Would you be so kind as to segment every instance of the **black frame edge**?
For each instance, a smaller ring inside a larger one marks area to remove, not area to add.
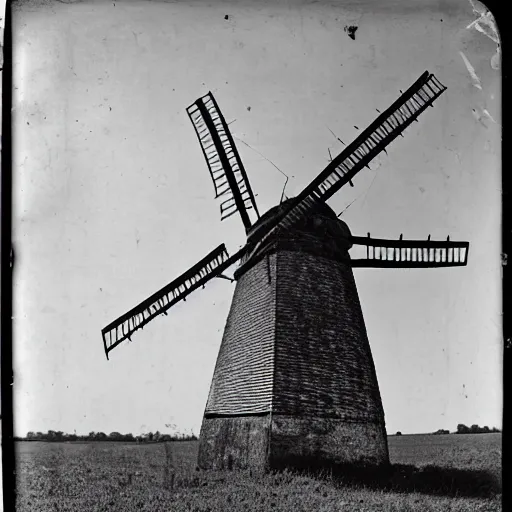
[[[7,0],[5,10],[4,40],[3,45],[2,98],[2,128],[1,167],[1,227],[0,234],[1,246],[0,250],[1,258],[1,386],[1,414],[3,499],[4,510],[14,510],[16,494],[16,474],[14,440],[13,401],[13,376],[12,309],[13,282],[12,275],[15,268],[14,261],[14,255],[11,251],[12,247],[12,132],[11,128],[12,88],[12,8],[11,1]]]

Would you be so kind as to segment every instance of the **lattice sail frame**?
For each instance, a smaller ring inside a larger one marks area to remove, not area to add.
[[[347,147],[292,201],[290,206],[278,219],[257,235],[257,242],[245,246],[229,258],[223,243],[177,279],[104,328],[102,333],[106,355],[120,343],[157,316],[165,313],[173,305],[193,291],[221,273],[241,258],[244,264],[271,235],[277,234],[280,229],[288,229],[299,220],[307,216],[319,201],[325,201],[347,183],[365,166],[410,125],[446,89],[431,73],[425,72],[421,77]],[[247,231],[251,224],[246,210],[253,208],[259,216],[254,198],[241,161],[226,123],[212,94],[208,93],[193,104],[187,110],[195,128],[213,180],[217,198],[227,196],[220,207],[223,220],[239,210]],[[350,261],[353,267],[434,267],[467,265],[469,242],[401,240],[372,239],[368,237],[351,237],[352,244],[367,245],[367,257],[363,259],[354,259]]]
[[[292,202],[290,206],[280,219],[275,222],[252,250],[247,252],[245,259],[246,261],[268,237],[278,229],[290,229],[294,224],[308,215],[318,201],[325,201],[351,180],[360,170],[366,166],[412,123],[417,120],[418,116],[436,100],[447,88],[432,74],[426,71],[420,78],[391,105],[388,109],[381,114],[316,177]]]
[[[351,267],[396,268],[429,268],[463,266],[467,265],[469,242],[452,241],[410,240],[392,240],[353,236],[350,240],[354,245],[366,245],[366,258],[350,259]]]
[[[108,360],[108,353],[123,341],[127,339],[131,339],[131,335],[160,314],[165,314],[168,309],[181,300],[185,300],[191,292],[204,285],[213,278],[218,276],[241,257],[241,253],[236,253],[230,258],[223,243],[221,244],[183,274],[132,309],[102,329],[102,334],[105,352]]]
[[[197,135],[213,181],[216,197],[222,200],[220,207],[222,221],[238,211],[246,229],[250,229],[251,223],[247,210],[252,209],[259,215],[254,196],[238,152],[228,127],[213,95],[209,92],[187,108],[187,112],[193,124]]]

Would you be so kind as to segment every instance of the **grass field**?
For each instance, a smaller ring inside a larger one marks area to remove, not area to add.
[[[177,511],[351,511],[501,511],[501,434],[470,434],[466,435],[410,435],[388,438],[392,469],[383,475],[357,474],[312,474],[284,472],[253,476],[247,472],[208,472],[196,471],[197,442],[140,445],[105,442],[71,443],[17,442],[18,511]]]

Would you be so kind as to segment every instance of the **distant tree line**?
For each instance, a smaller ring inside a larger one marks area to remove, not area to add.
[[[470,427],[463,424],[459,424],[454,434],[466,434],[489,433],[498,433],[502,432],[501,430],[496,428],[497,427],[490,428],[487,426],[481,427],[475,424]],[[450,434],[450,430],[440,429],[435,432],[431,433],[434,435],[443,435]],[[400,436],[403,434],[398,430],[394,436]]]
[[[498,433],[502,431],[496,427],[490,428],[487,426],[481,427],[475,424],[470,427],[463,424],[457,424],[457,430],[453,434],[467,434],[490,433]],[[441,435],[450,434],[450,430],[440,429],[432,433],[435,435]]]
[[[130,433],[124,434],[117,432],[112,432],[108,435],[103,432],[95,432],[93,431],[86,435],[69,434],[59,431],[50,430],[46,433],[29,431],[25,437],[15,437],[16,440],[33,441],[52,441],[56,442],[73,441],[106,441],[125,442],[152,443],[176,441],[190,441],[198,439],[196,435],[192,433],[188,434],[181,433],[169,434],[163,434],[158,431],[135,435]],[[481,427],[475,424],[469,427],[463,424],[458,424],[457,429],[453,434],[501,433],[501,430],[494,427],[490,428],[486,426]],[[449,430],[440,429],[433,433],[433,435],[441,435],[450,434]],[[395,435],[400,436],[403,434],[399,431]]]
[[[28,432],[26,437],[16,437],[15,440],[36,441],[51,441],[55,442],[72,441],[106,441],[127,442],[150,443],[177,441],[184,441],[197,440],[197,436],[193,434],[163,434],[158,431],[146,433],[139,435],[134,435],[130,433],[124,434],[117,432],[112,432],[108,435],[102,432],[91,432],[86,435],[69,434],[59,431],[50,430],[46,433],[40,432]]]
[[[502,431],[494,427],[490,429],[488,426],[481,427],[475,424],[470,427],[463,424],[458,424],[456,434],[481,433],[497,433]]]

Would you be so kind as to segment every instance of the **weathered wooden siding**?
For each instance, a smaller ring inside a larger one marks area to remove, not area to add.
[[[241,277],[237,282],[216,365],[205,412],[206,415],[229,414],[245,414],[269,412],[271,407],[274,363],[275,319],[276,306],[275,301],[275,255],[269,255],[263,259],[248,272]]]
[[[383,411],[373,362],[356,287],[351,267],[347,264],[302,252],[281,251],[277,254],[276,343],[273,412],[298,416],[331,417],[350,421],[384,422]]]

